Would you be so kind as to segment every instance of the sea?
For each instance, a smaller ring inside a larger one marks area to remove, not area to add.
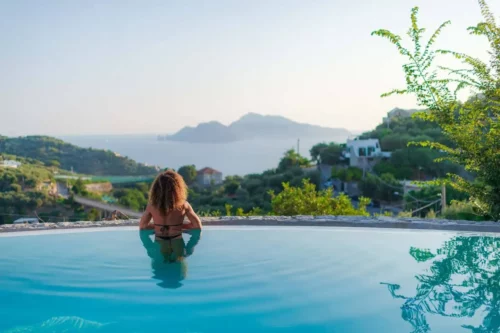
[[[64,136],[59,138],[74,145],[86,148],[93,148],[109,150],[144,164],[177,169],[181,166],[193,164],[199,169],[206,167],[210,167],[220,171],[225,175],[243,175],[253,173],[260,173],[269,169],[276,168],[281,158],[288,149],[298,149],[303,156],[310,157],[309,150],[316,144],[322,142],[330,142],[345,143],[347,137],[343,135],[337,137],[319,138],[299,138],[299,145],[296,139],[260,139],[234,142],[230,143],[191,143],[171,141],[159,141],[156,135],[97,135],[85,136]]]

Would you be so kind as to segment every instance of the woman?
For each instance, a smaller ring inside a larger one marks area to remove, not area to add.
[[[156,239],[158,239],[170,241],[182,237],[182,231],[189,229],[202,229],[202,224],[199,218],[187,201],[187,187],[181,175],[173,171],[169,170],[158,175],[151,186],[148,205],[140,221],[140,229],[154,229]],[[184,224],[185,216],[191,222],[188,224]]]

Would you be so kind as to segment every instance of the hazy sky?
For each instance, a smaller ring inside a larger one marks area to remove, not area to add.
[[[380,93],[403,86],[402,59],[387,41],[369,35],[376,28],[387,28],[399,33],[407,32],[411,7],[419,4],[421,21],[430,31],[449,18],[453,23],[441,37],[439,46],[482,56],[487,45],[481,38],[467,35],[466,28],[481,19],[476,0],[320,0],[224,0],[134,1],[0,0],[0,135],[42,134],[169,133],[187,125],[213,120],[228,124],[248,112],[282,115],[297,121],[356,130],[373,128],[392,107],[416,107],[411,97],[380,99]],[[490,6],[500,16],[500,0],[490,0]]]

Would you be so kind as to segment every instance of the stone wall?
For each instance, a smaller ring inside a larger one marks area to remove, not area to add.
[[[291,217],[281,216],[256,216],[254,217],[224,217],[202,218],[203,226],[319,226],[342,227],[384,228],[411,229],[446,230],[484,232],[500,232],[500,223],[496,222],[486,222],[456,221],[437,219],[399,218],[381,216],[377,217],[349,216],[295,216]],[[23,224],[19,225],[8,224],[0,225],[0,232],[8,232],[42,230],[89,228],[114,227],[121,226],[138,226],[138,220],[118,220],[116,221],[108,221],[90,222],[86,221],[76,222],[43,223],[35,224]]]

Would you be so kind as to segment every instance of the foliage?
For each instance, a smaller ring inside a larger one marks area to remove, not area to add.
[[[236,214],[234,215],[239,216],[245,216],[245,214],[242,208],[241,207],[236,209]]]
[[[332,197],[332,189],[318,192],[315,185],[310,183],[308,180],[303,180],[303,187],[292,187],[287,183],[283,183],[283,191],[277,195],[271,190],[271,202],[273,214],[290,216],[297,215],[369,215],[366,211],[366,206],[370,203],[369,199],[364,198],[360,198],[360,202],[358,208],[353,207],[351,200],[347,196],[343,195],[336,197]]]
[[[53,171],[46,167],[43,163],[30,159],[25,159],[14,156],[2,154],[0,157],[3,159],[16,160],[22,164],[18,168],[0,167],[0,223],[9,223],[16,219],[24,216],[24,214],[30,214],[35,210],[47,204],[51,204],[53,200],[49,195],[51,189],[54,182]]]
[[[34,190],[43,186],[44,183],[53,183],[54,180],[52,172],[41,164],[27,164],[27,161],[22,161],[22,165],[17,168],[10,168],[0,167],[0,192],[16,191],[23,190]]]
[[[396,89],[382,96],[388,96],[394,94],[414,94],[419,104],[428,110],[417,114],[420,118],[437,124],[452,144],[448,145],[442,143],[426,141],[420,144],[446,153],[445,159],[464,166],[467,171],[474,172],[477,180],[473,183],[457,174],[451,174],[449,179],[453,186],[470,194],[471,200],[483,214],[490,214],[496,218],[500,217],[500,143],[500,127],[498,120],[500,113],[500,29],[485,0],[478,0],[484,20],[469,29],[470,34],[486,37],[490,45],[491,60],[489,64],[481,60],[462,53],[444,50],[434,50],[434,44],[438,36],[449,21],[442,24],[433,34],[426,45],[422,46],[422,40],[425,29],[419,28],[417,19],[418,7],[413,8],[411,16],[412,23],[408,34],[415,48],[411,51],[403,46],[401,37],[387,30],[374,31],[373,34],[388,39],[408,61],[403,67],[407,84],[405,89]],[[455,69],[435,66],[436,55],[448,55],[462,62],[465,68]],[[464,103],[459,102],[456,92],[466,89],[478,95]]]
[[[399,212],[397,216],[401,218],[411,218],[413,215],[411,211],[401,211],[403,212]]]
[[[75,181],[74,181],[71,187],[72,192],[77,195],[84,196],[88,195],[88,192],[85,186],[85,182],[80,178],[79,178]]]
[[[221,212],[218,210],[214,210],[216,211],[198,211],[198,215],[201,217],[218,217],[222,216]]]
[[[414,142],[431,141],[440,143],[450,145],[451,143],[442,132],[438,125],[432,122],[423,120],[418,118],[397,118],[388,123],[382,124],[376,127],[373,131],[364,133],[361,137],[362,139],[375,138],[380,140],[382,150],[392,152],[391,156],[388,160],[379,162],[374,168],[373,171],[379,175],[386,173],[391,173],[398,179],[420,180],[431,179],[444,176],[448,173],[458,173],[462,171],[459,166],[449,161],[444,161],[435,164],[435,160],[444,157],[445,153],[425,147],[420,147],[408,146],[409,143]]]
[[[459,167],[446,161],[441,163],[435,163],[434,161],[439,158],[443,157],[443,154],[437,151],[426,148],[418,147],[407,147],[393,152],[388,162],[395,167],[394,174],[398,179],[409,179],[418,180],[433,179],[437,177],[442,177],[451,172],[459,172]],[[374,168],[378,171],[380,169]]]
[[[114,197],[118,200],[118,204],[122,206],[130,208],[137,211],[142,211],[147,206],[148,200],[148,195],[147,191],[145,192],[138,188],[122,188],[116,189],[113,193]]]
[[[310,166],[310,163],[308,159],[302,156],[292,149],[290,149],[285,153],[283,158],[280,161],[277,170],[281,172],[287,171],[288,170],[294,167],[305,167]]]
[[[15,192],[12,191],[8,192],[0,192],[0,223],[10,223],[16,219],[24,216],[24,214],[31,214],[35,210],[41,207],[46,203],[50,202],[48,195],[42,192],[29,191],[25,192]]]
[[[430,185],[428,186],[424,186],[418,191],[410,191],[405,195],[406,209],[411,210],[417,209],[418,207],[439,199],[441,194],[441,186],[436,186]],[[459,200],[460,201],[464,200],[468,200],[469,196],[465,193],[457,190],[448,184],[446,187],[446,198],[448,206],[453,201]],[[424,214],[433,208],[430,207],[421,211]]]
[[[310,150],[310,154],[313,161],[320,164],[335,165],[339,164],[343,162],[342,153],[344,149],[341,145],[332,142],[330,143],[320,143],[313,146]]]
[[[101,214],[97,209],[93,208],[89,211],[87,219],[90,221],[96,221],[100,220],[101,216]]]
[[[408,296],[400,293],[401,285],[394,283],[384,283],[392,297],[402,302],[401,309],[401,318],[413,326],[413,333],[425,333],[433,331],[430,325],[434,322],[439,322],[435,316],[458,318],[481,318],[473,323],[478,326],[466,325],[461,327],[474,333],[499,332],[500,328],[499,314],[500,302],[500,288],[498,268],[500,256],[500,245],[497,237],[461,236],[452,238],[435,251],[410,247],[410,255],[419,263],[425,262],[428,268],[423,271],[419,268],[415,276],[416,282],[416,291]],[[431,315],[436,319],[428,323],[427,315]],[[450,330],[454,332],[460,330]]]
[[[122,157],[110,151],[101,150],[89,148],[87,149],[74,146],[58,139],[44,136],[29,136],[14,138],[0,137],[0,152],[36,159],[53,167],[56,161],[62,169],[69,170],[74,169],[75,172],[94,175],[151,175],[157,172],[155,168],[143,165],[125,157]]]
[[[375,213],[374,216],[376,217],[383,216],[388,217],[392,217],[393,215],[394,214],[390,211],[385,211],[382,213]]]
[[[442,143],[447,145],[451,143],[441,130],[441,128],[435,123],[415,117],[399,117],[378,125],[374,130],[363,133],[360,137],[360,139],[367,139],[371,138],[380,140],[381,147],[383,151],[395,151],[398,149],[406,148],[409,142],[416,141],[424,141],[429,140]]]
[[[299,166],[293,165],[282,170],[274,169],[265,171],[260,174],[250,174],[243,177],[237,176],[226,176],[221,187],[201,187],[194,185],[190,187],[189,194],[189,201],[195,210],[204,212],[209,215],[214,211],[226,212],[226,203],[232,206],[232,214],[236,214],[239,211],[246,216],[263,215],[267,214],[271,212],[271,198],[268,191],[273,190],[276,194],[283,190],[282,183],[287,182],[294,186],[301,186],[303,179],[308,179],[314,184],[319,185],[320,177],[317,172],[305,171]]]
[[[358,181],[362,179],[363,173],[364,172],[360,169],[355,167],[345,167],[347,168],[339,167],[333,167],[332,170],[331,177],[334,179],[338,179],[344,182]]]
[[[195,166],[193,165],[187,165],[180,167],[177,172],[183,177],[187,185],[190,185],[194,183],[196,179],[197,175],[197,171]]]
[[[426,219],[435,219],[437,217],[435,211],[432,209],[430,209],[425,216]]]
[[[478,221],[482,221],[486,220],[486,217],[480,213],[476,207],[469,201],[452,201],[450,205],[448,205],[441,215],[446,219],[453,220],[463,220]]]
[[[232,210],[233,206],[227,203],[225,205],[226,216],[232,216]]]
[[[369,174],[366,175],[365,179],[361,180],[359,184],[359,188],[362,194],[367,197],[371,198],[376,201],[383,201],[388,202],[397,201],[402,199],[403,188],[401,184],[396,179],[392,174],[386,173],[379,177],[375,175]]]
[[[236,192],[240,186],[241,185],[237,182],[233,180],[234,181],[226,181],[224,185],[224,190],[225,194],[230,195],[235,195],[236,193]]]

